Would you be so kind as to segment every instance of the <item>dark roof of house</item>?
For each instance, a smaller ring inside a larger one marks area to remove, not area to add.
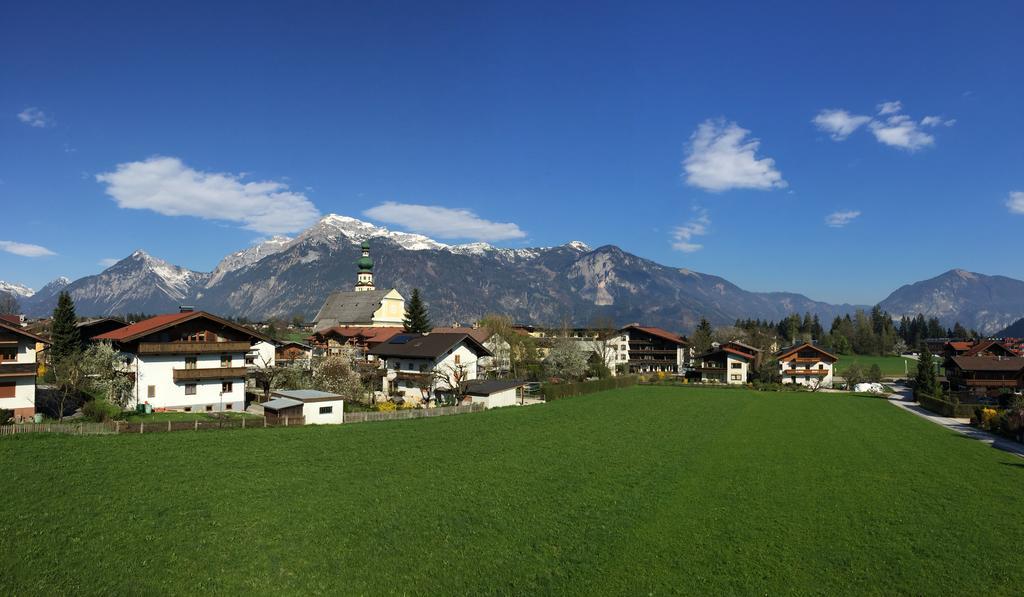
[[[395,335],[402,332],[403,328],[399,327],[371,326],[337,326],[315,332],[310,339],[323,338],[334,335],[338,336],[346,340],[360,336],[364,338],[368,344],[378,343],[386,341]]]
[[[718,355],[723,353],[729,355],[736,356],[747,359],[753,359],[755,358],[753,354],[749,354],[729,347],[719,347],[718,349],[714,349],[697,357],[702,359]]]
[[[1002,352],[1007,356],[1012,356],[1016,354],[1014,351],[1002,343],[994,340],[988,340],[986,341],[982,341],[969,348],[964,354],[963,356],[976,356],[979,352],[989,351]]]
[[[777,352],[775,356],[780,359],[781,359],[789,355],[802,349],[809,348],[829,357],[836,361],[840,360],[837,356],[827,351],[823,348],[814,344],[807,342],[784,348]]]
[[[107,340],[121,342],[130,342],[151,334],[193,319],[204,318],[226,327],[231,328],[249,335],[259,340],[270,341],[269,337],[250,329],[202,311],[187,311],[185,312],[158,315],[130,325],[93,337],[94,340]]]
[[[465,390],[466,394],[476,396],[489,396],[495,393],[523,386],[527,382],[515,380],[496,380],[489,379],[485,380],[476,380],[468,382]]]
[[[19,326],[10,324],[3,320],[0,320],[0,331],[7,331],[42,343],[49,344],[49,341],[35,334],[28,332]]]
[[[431,333],[464,333],[469,335],[482,344],[488,340],[492,335],[491,331],[487,328],[482,327],[478,328],[466,327],[434,327]]]
[[[336,323],[371,323],[374,312],[380,308],[382,300],[390,291],[390,290],[345,291],[336,291],[330,294],[327,298],[314,319],[314,321],[331,320]]]
[[[635,325],[630,325],[623,328],[619,331],[623,331],[633,329],[682,345],[688,345],[689,343],[684,337],[660,328]]]
[[[276,343],[276,348],[285,348],[293,346],[299,347],[305,349],[311,349],[312,347],[306,344],[296,341],[287,341],[283,342]]]
[[[960,370],[981,371],[1018,371],[1024,368],[1024,357],[999,358],[972,356],[955,356],[950,358]]]
[[[762,350],[742,342],[735,340],[731,340],[723,344],[730,344],[738,346],[746,350],[744,351],[749,353],[754,354],[761,352]]]
[[[463,341],[480,356],[493,356],[480,342],[469,335],[464,333],[432,333],[427,335],[419,334],[399,334],[369,350],[370,354],[386,357],[431,358],[436,358],[454,348]]]

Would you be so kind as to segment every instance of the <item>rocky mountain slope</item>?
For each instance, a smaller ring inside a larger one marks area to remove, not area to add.
[[[895,291],[880,303],[881,307],[896,317],[921,313],[928,317],[937,317],[945,326],[951,326],[957,321],[969,328],[973,328],[984,334],[994,334],[1024,316],[1024,281],[1002,276],[992,276],[955,269],[930,279],[903,286]]]
[[[523,323],[585,325],[602,317],[621,323],[639,321],[681,331],[692,329],[703,315],[719,326],[743,317],[778,319],[794,311],[817,313],[824,321],[853,309],[850,305],[829,305],[797,294],[748,292],[717,276],[664,266],[625,252],[611,245],[593,249],[577,240],[558,247],[515,249],[496,248],[485,243],[448,245],[417,234],[391,231],[347,216],[329,215],[293,239],[279,237],[226,257],[211,274],[180,268],[138,251],[99,274],[67,284],[81,315],[97,315],[144,311],[150,313],[173,310],[185,303],[218,313],[259,318],[274,316],[311,318],[330,291],[352,287],[360,241],[371,240],[378,287],[396,287],[408,296],[412,288],[422,289],[436,324],[468,323],[490,312],[504,313]],[[29,315],[44,315],[53,309],[57,291],[49,288],[22,302]]]

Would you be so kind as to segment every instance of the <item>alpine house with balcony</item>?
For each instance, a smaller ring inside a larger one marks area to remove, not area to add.
[[[24,420],[32,417],[35,413],[37,368],[36,353],[37,344],[47,344],[44,339],[6,321],[0,320],[0,409],[11,411],[15,420]]]
[[[832,388],[834,365],[838,361],[838,357],[811,343],[804,343],[780,350],[776,356],[782,383],[790,383],[816,387]]]
[[[202,311],[184,310],[178,313],[160,315],[93,337],[93,341],[109,341],[125,355],[125,368],[134,376],[133,401],[137,404],[149,404],[155,409],[177,410],[186,412],[244,410],[247,363],[255,363],[261,366],[274,366],[274,346],[268,337],[247,328]]]

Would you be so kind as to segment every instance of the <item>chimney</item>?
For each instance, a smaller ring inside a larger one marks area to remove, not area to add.
[[[181,305],[180,307],[179,305],[179,313],[185,313],[192,312],[195,310],[194,306],[185,305]]]

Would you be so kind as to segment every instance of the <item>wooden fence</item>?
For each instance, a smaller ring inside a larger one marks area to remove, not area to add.
[[[78,435],[88,435],[138,433],[144,434],[183,431],[189,431],[301,426],[305,423],[304,417],[291,417],[242,418],[218,420],[169,421],[134,422],[112,421],[101,423],[53,423],[0,425],[0,436],[30,433],[56,433]]]
[[[462,414],[482,411],[486,407],[481,403],[469,404],[471,405],[440,407],[425,409],[415,409],[380,412],[345,412],[344,419],[345,423],[379,421],[411,419]]]

